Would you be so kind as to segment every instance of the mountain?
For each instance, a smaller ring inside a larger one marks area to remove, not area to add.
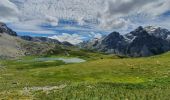
[[[8,57],[12,58],[11,57],[13,58],[19,56],[23,56],[24,55],[24,51],[19,43],[19,41],[23,41],[22,40],[16,37],[6,34],[5,34],[1,32],[0,33],[0,59],[3,58],[10,58]]]
[[[46,37],[38,37],[24,36],[20,36],[20,38],[28,41],[37,42],[42,42],[51,43],[58,44],[62,44],[62,43],[55,39],[51,39]]]
[[[17,36],[17,33],[12,30],[6,26],[7,25],[1,22],[0,23],[0,33],[6,33],[12,36]]]
[[[88,42],[83,45],[83,47],[88,49],[95,50],[102,52],[109,53],[113,53],[119,55],[134,57],[150,56],[160,54],[166,52],[170,50],[170,44],[169,39],[170,33],[167,29],[163,29],[159,27],[158,28],[150,26],[144,28],[140,26],[141,27],[139,27],[133,31],[124,35],[121,35],[121,34],[117,32],[113,32],[111,33],[107,36],[100,39],[95,40]]]
[[[66,41],[62,42],[59,41],[55,39],[53,39],[46,37],[38,37],[24,36],[20,36],[20,38],[27,41],[38,42],[45,43],[49,43],[61,45],[66,46],[74,46],[74,45]]]
[[[41,37],[33,38],[35,37],[23,36],[21,37],[17,35],[17,33],[13,31],[9,28],[4,23],[0,23],[0,59],[12,58],[16,58],[21,56],[30,55],[42,55],[46,54],[50,51],[54,49],[62,49],[59,46],[63,44],[59,42],[60,41],[49,39],[50,38]]]
[[[164,29],[160,27],[157,27],[149,26],[144,28],[149,34],[154,36],[160,38],[168,40],[170,40],[170,31],[166,29]]]
[[[113,32],[106,36],[101,38],[102,39],[95,39],[91,41],[82,43],[80,46],[86,49],[93,50],[106,53],[111,53],[123,56],[137,57],[150,56],[160,54],[166,52],[170,50],[170,31],[167,30],[160,27],[158,27],[148,26],[143,28],[144,27],[139,27],[133,31],[124,35],[121,35],[121,34],[117,32]],[[52,51],[63,52],[67,50],[63,49],[66,47],[67,49],[73,45],[67,42],[59,42],[58,40],[54,40],[49,38],[43,37],[20,36],[18,36],[16,32],[15,32],[9,28],[4,23],[0,23],[0,58],[15,58],[20,56],[31,55],[43,55],[48,53]]]
[[[131,40],[128,44],[126,49],[126,53],[125,54],[129,56],[136,56],[134,57],[143,56],[150,56],[160,54],[165,52],[169,50],[170,50],[170,46],[169,42],[165,39],[163,39],[161,35],[161,37],[159,37],[156,35],[154,35],[158,33],[153,33],[152,35],[145,30],[144,28],[140,27],[136,29],[136,30],[129,33],[125,35],[125,37]],[[132,38],[128,38],[129,36],[134,37]]]

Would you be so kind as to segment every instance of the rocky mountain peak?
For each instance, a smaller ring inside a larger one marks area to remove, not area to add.
[[[0,27],[5,26],[6,26],[6,24],[2,22],[0,22]]]
[[[120,33],[118,32],[113,32],[109,34],[108,37],[119,37],[120,35]]]
[[[167,39],[169,39],[170,33],[170,31],[166,29],[159,27],[152,26],[148,26],[144,28],[149,34],[158,38]]]
[[[149,26],[144,28],[141,26],[138,27],[138,28],[131,32],[124,35],[119,34],[118,32],[113,32],[111,33],[107,36],[103,38],[102,38],[96,42],[95,41],[95,45],[88,45],[91,43],[87,43],[88,47],[86,46],[88,49],[91,49],[107,53],[112,53],[120,55],[130,56],[133,57],[150,56],[160,54],[166,52],[170,50],[170,42],[166,39],[168,38],[170,33],[169,32],[167,29],[165,29],[158,27]]]
[[[148,33],[154,32],[158,29],[160,29],[160,27],[152,26],[146,26],[144,29],[148,32],[150,32]]]
[[[147,31],[141,26],[138,27],[138,28],[128,34],[132,34],[134,36],[139,36],[139,37],[143,36],[148,35]]]
[[[119,34],[121,33],[115,32],[110,33],[108,36],[105,37],[104,41],[108,41],[113,40],[118,41],[122,39],[123,37]]]
[[[12,36],[17,36],[17,33],[12,30],[11,29],[7,27],[7,25],[1,22],[0,23],[0,33],[4,33],[8,34]]]

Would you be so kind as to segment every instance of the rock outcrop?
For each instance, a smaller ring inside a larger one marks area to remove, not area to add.
[[[17,36],[17,33],[12,30],[6,26],[7,25],[1,22],[0,23],[0,32],[1,34],[4,33],[8,34],[12,36]]]

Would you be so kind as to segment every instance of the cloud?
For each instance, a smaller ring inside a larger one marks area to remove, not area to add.
[[[99,33],[92,32],[88,35],[93,38],[98,39],[102,38],[102,34],[100,33]]]
[[[17,21],[18,19],[19,11],[16,5],[8,0],[4,0],[0,2],[0,21],[5,22]]]
[[[126,16],[132,13],[136,13],[138,11],[146,5],[150,3],[158,1],[159,0],[107,0],[106,3],[106,8],[104,14],[105,12],[105,16],[109,18],[110,17],[117,17]]]
[[[170,10],[170,1],[168,0],[106,0],[105,3],[105,9],[101,12],[98,13],[99,18],[101,23],[100,24],[99,26],[102,28],[107,29],[118,29],[126,27],[127,25],[131,23],[131,21],[126,19],[129,17],[133,17],[140,14],[141,16],[151,20],[158,17],[162,14],[169,10]]]
[[[142,9],[141,8],[141,12],[145,13],[152,16],[153,17],[154,16],[158,16],[170,10],[170,1],[168,0],[160,0],[156,2],[153,2],[147,5]]]
[[[62,26],[62,29],[67,28],[74,29],[78,28],[77,29],[81,30],[87,29],[91,30],[116,31],[126,31],[132,28],[132,27],[136,27],[139,25],[152,24],[156,23],[156,20],[160,19],[160,16],[166,12],[170,10],[170,1],[168,0],[93,0],[89,2],[89,0],[34,0],[10,0],[13,6],[12,11],[18,12],[18,8],[20,13],[19,18],[18,24],[26,24],[30,27],[28,27],[25,25],[19,30],[27,30],[34,31],[36,27],[38,31],[39,29],[48,31],[50,30],[42,29],[41,25],[47,25],[52,26],[51,31],[56,30],[53,28],[57,28],[61,26]],[[61,20],[69,21],[73,21],[73,23],[67,23],[63,24],[62,25]],[[16,18],[14,13],[14,15],[13,15],[8,16],[12,18]],[[165,25],[165,23],[169,24],[168,22],[164,22],[163,25]],[[5,1],[3,2],[7,1],[9,0],[3,0]],[[32,25],[32,30],[31,27],[31,26],[28,25]]]
[[[41,27],[39,27],[43,24],[41,20],[31,20],[29,21],[17,22],[7,25],[15,31],[18,32],[28,32],[36,34],[54,34],[56,33],[52,30],[48,30]]]
[[[43,17],[47,16],[47,15],[57,19],[78,20],[76,21],[81,23],[79,24],[82,24],[83,20],[91,20],[95,18],[97,11],[98,11],[102,8],[102,4],[103,0],[94,0],[90,2],[88,1],[90,0],[71,0],[73,1],[65,0],[25,0],[25,2],[21,2],[24,0],[10,0],[17,4],[19,8],[22,13],[23,17],[22,15],[21,19],[30,19],[30,20],[35,18],[40,19]],[[95,9],[98,8],[100,9]]]
[[[63,33],[60,35],[55,35],[48,38],[50,38],[59,40],[60,42],[64,42],[65,41],[70,42],[70,43],[75,45],[76,44],[83,42],[83,38],[85,38],[77,34],[73,34]]]
[[[103,19],[101,22],[100,27],[101,27],[106,30],[109,30],[107,29],[111,30],[115,29],[119,29],[126,26],[127,25],[131,23],[129,21],[122,18],[117,18],[113,19],[115,18],[111,19],[113,18],[109,19],[105,18],[107,19]]]
[[[59,20],[56,18],[52,16],[46,15],[46,20],[48,24],[49,22],[51,26],[58,26],[58,24]]]

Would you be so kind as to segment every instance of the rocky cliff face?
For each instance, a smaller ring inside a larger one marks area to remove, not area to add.
[[[140,26],[135,30],[131,32],[124,35],[121,35],[117,32],[113,32],[107,36],[101,39],[93,41],[94,42],[89,42],[84,45],[85,48],[96,50],[102,52],[109,53],[113,53],[119,55],[129,56],[133,57],[150,56],[160,54],[166,52],[170,50],[169,36],[170,32],[168,30],[160,28],[154,28],[150,26],[144,28]]]
[[[134,31],[131,32],[124,36],[126,37],[131,36],[134,38],[129,38],[132,41],[128,43],[128,46],[127,46],[125,55],[138,57],[139,56],[150,56],[163,53],[169,50],[170,50],[169,44],[167,40],[166,40],[161,37],[157,37],[159,36],[154,35],[154,32],[152,35],[145,30],[144,28],[140,27],[138,28]]]
[[[147,26],[149,27],[145,27],[144,30],[146,30],[149,34],[158,38],[160,38],[168,40],[170,39],[170,31],[166,29],[164,29],[160,27],[159,27]]]
[[[12,30],[6,26],[7,25],[1,22],[0,23],[0,32],[1,34],[4,33],[8,34],[12,36],[17,36],[17,33]]]

